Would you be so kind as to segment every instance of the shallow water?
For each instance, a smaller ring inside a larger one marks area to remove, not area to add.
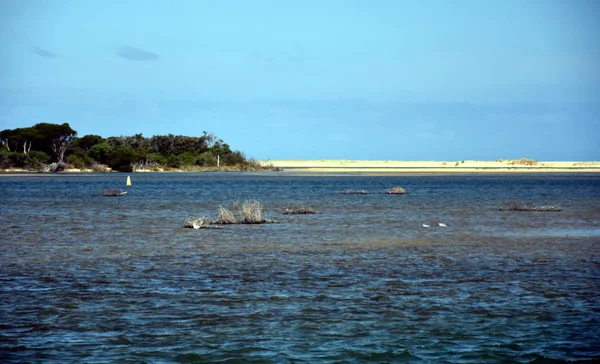
[[[99,197],[102,188],[126,188],[124,174],[105,174],[5,176],[0,178],[0,279],[3,285],[0,294],[0,357],[3,362],[426,362],[462,363],[600,360],[597,344],[600,338],[600,175],[374,176],[346,175],[318,177],[292,173],[258,174],[160,174],[132,174],[133,185],[123,197]],[[255,198],[265,205],[265,217],[278,220],[278,224],[225,226],[221,229],[193,230],[180,228],[187,216],[216,216],[216,207]],[[501,205],[514,199],[538,205],[561,205],[561,212],[520,212],[498,211]],[[291,204],[310,204],[320,213],[313,215],[281,215],[279,210]],[[400,185],[410,192],[406,195],[385,195],[385,189]],[[369,189],[370,195],[344,195],[339,191]]]

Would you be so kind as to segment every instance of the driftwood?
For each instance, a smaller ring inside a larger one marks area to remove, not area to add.
[[[101,196],[122,196],[127,193],[127,191],[119,190],[120,189],[117,189],[113,190],[102,190]]]
[[[211,226],[212,222],[213,221],[204,216],[202,217],[188,217],[184,223],[184,228],[203,229],[217,228],[219,227]]]
[[[560,206],[554,205],[534,206],[527,203],[517,201],[515,202],[510,202],[501,207],[499,211],[527,211],[550,212],[558,212],[563,210]]]
[[[284,208],[281,213],[284,214],[315,214],[316,212],[312,206],[306,205],[300,205],[298,206],[289,206]]]
[[[405,194],[407,193],[406,189],[405,189],[401,187],[394,187],[389,189],[388,189],[386,193],[389,194]]]

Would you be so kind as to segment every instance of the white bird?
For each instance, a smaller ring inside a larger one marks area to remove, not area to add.
[[[440,223],[442,222],[438,223],[438,226],[442,227],[446,227],[448,226],[444,223]]]
[[[431,226],[427,224],[423,224],[422,226],[426,228],[429,228]]]

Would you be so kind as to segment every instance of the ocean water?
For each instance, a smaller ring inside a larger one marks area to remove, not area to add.
[[[524,362],[546,363],[600,361],[600,175],[591,174],[421,176],[313,175],[297,173],[152,173],[131,175],[133,186],[125,187],[126,174],[45,174],[0,176],[0,363],[42,362],[47,363],[174,363],[229,362],[281,363],[430,362],[463,363]],[[195,230],[181,228],[187,216],[216,216],[218,206],[254,198],[263,204],[265,217],[279,221],[271,224],[223,226],[219,229]],[[522,201],[537,205],[561,205],[561,212],[520,212],[498,210],[509,201]],[[319,213],[312,215],[281,215],[284,206],[309,204]],[[104,188],[121,188],[129,192],[121,197],[100,197]],[[383,192],[396,185],[408,189],[407,195],[388,195]],[[340,194],[340,190],[370,190],[368,195]]]

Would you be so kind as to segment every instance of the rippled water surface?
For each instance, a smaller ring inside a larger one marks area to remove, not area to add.
[[[168,363],[218,362],[446,362],[451,363],[600,361],[600,175],[420,176],[312,176],[289,173],[267,174],[132,174],[133,185],[123,197],[98,197],[103,188],[125,188],[125,174],[108,174],[0,176],[0,362],[129,362]],[[221,229],[195,230],[181,228],[188,215],[216,217],[217,206],[254,198],[264,204],[266,218],[278,220],[277,224],[225,226]],[[561,205],[561,212],[520,212],[498,211],[504,203],[517,200],[539,205]],[[281,215],[282,207],[307,203],[320,213],[313,215]],[[386,188],[404,186],[408,195],[385,195]],[[370,190],[368,195],[339,194],[340,190]]]

